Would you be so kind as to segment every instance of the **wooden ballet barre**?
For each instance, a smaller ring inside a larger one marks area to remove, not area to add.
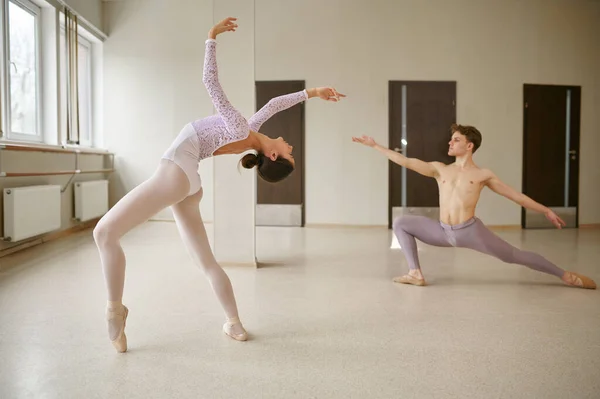
[[[95,170],[73,170],[67,171],[45,172],[0,172],[0,177],[27,177],[42,176],[65,175],[85,174],[100,173],[110,173],[114,172],[114,169],[99,169]]]
[[[26,145],[10,144],[0,144],[0,150],[18,151],[27,152],[44,152],[51,153],[82,154],[105,155],[114,155],[108,151],[100,150],[89,149],[69,148],[60,148],[46,147]]]

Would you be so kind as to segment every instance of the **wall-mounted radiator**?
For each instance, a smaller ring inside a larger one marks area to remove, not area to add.
[[[97,181],[79,182],[75,183],[74,187],[75,207],[75,218],[79,221],[86,221],[103,216],[108,210],[108,180],[95,180]]]
[[[38,186],[30,186],[14,188],[5,188],[3,193],[4,213],[4,238],[9,241],[15,242],[49,232],[60,229],[61,225],[61,186],[57,185],[42,185]]]

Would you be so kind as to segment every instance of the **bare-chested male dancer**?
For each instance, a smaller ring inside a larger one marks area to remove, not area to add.
[[[505,197],[524,207],[544,214],[559,230],[565,223],[553,211],[505,184],[491,170],[479,168],[472,159],[473,153],[481,146],[482,137],[480,132],[472,126],[455,125],[451,127],[453,134],[449,144],[449,155],[456,157],[455,162],[448,165],[438,162],[425,162],[415,158],[408,158],[401,154],[378,145],[370,136],[352,137],[353,141],[374,148],[389,158],[393,162],[425,176],[435,178],[438,184],[440,196],[440,221],[436,221],[424,216],[407,215],[394,219],[393,230],[406,257],[410,269],[407,275],[394,278],[394,282],[424,286],[425,282],[420,267],[415,239],[434,246],[447,247],[451,246],[469,248],[495,257],[505,262],[523,265],[535,270],[556,276],[568,285],[583,288],[595,289],[596,285],[593,280],[577,273],[565,271],[538,254],[518,249],[503,240],[489,230],[485,226],[474,214],[482,189],[486,186],[496,193]]]

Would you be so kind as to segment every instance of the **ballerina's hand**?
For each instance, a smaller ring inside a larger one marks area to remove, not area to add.
[[[227,31],[231,31],[235,32],[238,26],[235,22],[237,18],[229,17],[224,19],[213,26],[209,32],[209,38],[215,39],[217,35]]]
[[[346,97],[345,95],[337,92],[334,88],[330,87],[319,87],[321,88],[317,88],[317,95],[322,99],[328,101],[339,102],[341,98]]]

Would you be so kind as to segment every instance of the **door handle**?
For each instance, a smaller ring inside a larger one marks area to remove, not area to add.
[[[577,151],[575,150],[571,150],[570,149],[569,154],[576,155],[577,153]]]

